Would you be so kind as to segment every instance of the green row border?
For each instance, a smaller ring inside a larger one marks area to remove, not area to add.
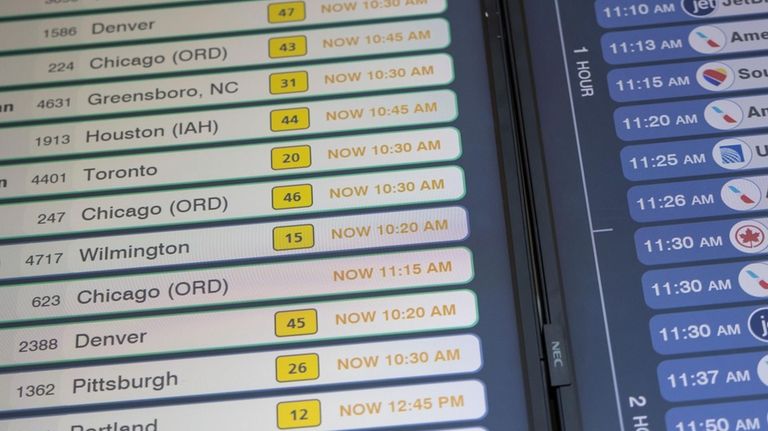
[[[161,71],[149,71],[138,76],[148,75],[151,80],[163,75],[192,74],[215,73],[219,70],[238,69],[258,70],[280,66],[295,67],[311,62],[320,62],[324,63],[342,59],[379,56],[391,56],[401,54],[408,54],[427,51],[441,51],[452,45],[453,39],[450,22],[443,17],[428,14],[420,17],[399,21],[393,23],[423,23],[430,21],[443,21],[447,27],[447,43],[443,45],[412,50],[385,51],[352,55],[340,55],[325,57],[314,57],[308,54],[303,56],[289,57],[282,59],[264,59],[258,63],[253,62],[215,67],[185,68],[179,70]],[[55,81],[39,81],[6,84],[0,85],[0,92],[13,91],[20,87],[32,87],[36,90],[53,87],[83,85],[98,81],[121,82],[127,79],[136,81],[136,73],[115,75],[83,77],[73,77],[72,79]],[[77,51],[63,51],[72,54],[80,55],[80,51],[129,48],[155,44],[189,43],[196,40],[202,42],[218,41],[216,39],[236,39],[275,35],[276,37],[295,33],[301,29],[293,30],[287,30],[261,34],[224,35],[214,39],[174,40],[128,44],[106,47],[99,46],[85,47]],[[331,29],[344,29],[368,27],[372,25],[384,25],[392,23],[378,23],[372,24],[355,24],[336,27],[309,28],[303,31],[321,31]],[[7,53],[8,57],[19,56],[38,56],[61,55],[61,51],[35,51],[33,52]],[[42,65],[46,64],[45,58],[38,58],[37,61]],[[0,61],[5,53],[0,52]],[[72,58],[75,59],[80,60],[79,56]]]
[[[79,115],[47,116],[40,114],[40,117],[16,119],[9,121],[5,121],[0,114],[0,126],[52,120],[91,119],[98,119],[104,116],[121,115],[138,116],[148,114],[170,112],[185,109],[213,110],[217,107],[235,104],[254,104],[253,107],[268,105],[275,103],[280,104],[289,103],[296,99],[307,99],[308,102],[320,98],[344,97],[361,93],[386,92],[407,92],[415,89],[450,86],[455,80],[455,63],[451,54],[441,53],[407,55],[384,59],[375,59],[361,58],[348,61],[296,66],[288,69],[302,68],[309,69],[330,66],[340,66],[365,62],[388,61],[394,61],[406,59],[448,57],[450,64],[450,77],[447,81],[416,85],[409,80],[401,87],[355,89],[345,92],[331,92],[319,94],[311,94],[312,90],[305,92],[287,93],[283,95],[276,95],[268,94],[265,98],[249,99],[243,98],[233,101],[206,103],[198,103],[193,99],[183,99],[186,103],[171,107],[160,107],[138,110],[124,110],[87,113]],[[278,72],[296,72],[300,70],[288,70],[279,67],[275,68],[245,71],[232,71],[179,76],[180,77],[168,76],[143,80],[129,81],[131,83],[146,83],[152,87],[152,81],[167,81],[154,87],[159,87],[163,85],[171,86],[170,80],[187,79],[226,80],[228,75],[239,74],[256,74],[265,73],[269,75]],[[97,91],[99,85],[121,85],[127,81],[75,85],[70,88],[74,95],[63,95],[62,97],[77,97],[78,90],[90,90]],[[6,93],[16,92],[20,98],[41,92],[41,89],[7,91]],[[50,89],[60,91],[63,87],[56,87]],[[244,77],[241,81],[246,81],[251,78]],[[0,100],[5,93],[0,91]],[[138,94],[146,91],[137,91]]]
[[[75,234],[108,232],[115,231],[131,231],[136,229],[178,227],[193,224],[206,224],[218,222],[233,222],[285,216],[333,213],[331,212],[343,213],[349,211],[358,211],[362,208],[358,206],[320,210],[310,207],[279,210],[273,209],[274,213],[262,215],[257,214],[241,217],[226,217],[222,214],[204,220],[186,221],[178,223],[164,223],[156,224],[144,223],[138,226],[120,226],[79,230],[73,230],[71,226],[61,226],[66,230],[34,235],[27,235],[3,236],[0,240],[11,240]],[[393,203],[367,205],[364,209],[376,209],[397,206],[408,206],[422,204],[450,202],[456,202],[461,200],[465,197],[467,192],[466,175],[462,167],[457,165],[440,166],[377,172],[374,174],[396,174],[405,172],[446,170],[451,168],[456,169],[460,172],[463,185],[463,191],[461,195],[452,199],[439,199],[429,200],[413,198],[409,201]],[[370,177],[373,173],[364,173],[348,174],[344,173],[304,179],[294,179],[283,182],[275,181],[272,187],[299,185],[310,183],[315,180],[354,177]],[[203,193],[207,190],[220,190],[237,187],[262,186],[267,183],[253,183],[249,184],[230,184],[222,186],[212,186],[196,188],[183,189],[184,192],[198,192]],[[155,190],[153,191],[134,191],[127,193],[110,196],[119,198],[134,195],[147,195],[178,192],[180,190]],[[49,201],[14,203],[2,205],[4,208],[53,203],[54,199]],[[104,197],[98,196],[80,197],[57,200],[63,202],[72,201],[93,200],[95,205]]]
[[[207,140],[177,144],[149,146],[135,148],[108,149],[104,151],[75,153],[85,155],[131,151],[132,154],[139,154],[163,148],[186,147],[207,145],[207,148],[216,148],[216,144],[234,142],[255,141],[272,143],[275,139],[309,135],[379,130],[394,127],[402,127],[402,125],[386,125],[388,126],[349,128],[320,131],[310,128],[302,130],[292,131],[285,135],[276,133],[266,136],[239,137],[234,139],[224,140]],[[356,100],[363,101],[373,99],[391,98],[399,96],[422,95],[437,95],[443,93],[452,93],[455,113],[451,118],[410,123],[405,125],[409,126],[436,128],[435,125],[453,123],[459,116],[458,96],[453,90],[446,88],[430,90],[396,93],[373,96],[361,96],[343,99],[311,101],[306,103],[315,103],[333,101],[349,101]],[[203,111],[185,111],[180,114],[203,114],[213,112],[222,113],[220,112],[274,107],[274,109],[296,107],[298,102],[284,104],[265,106],[245,106]],[[28,129],[38,127],[45,127],[68,126],[76,129],[78,124],[91,122],[87,120],[78,120],[65,122],[14,126],[7,129]],[[53,155],[24,157],[5,159],[0,154],[0,161],[5,162],[16,161],[20,164],[30,160],[68,157],[72,154],[57,154]],[[98,121],[124,121],[128,119],[135,120],[141,117],[128,117],[126,118],[103,118]],[[181,113],[170,113],[166,112],[150,116],[171,118]],[[70,132],[52,132],[55,133],[74,133]],[[0,133],[5,129],[0,127]]]
[[[404,19],[443,14],[447,9],[449,0],[438,0],[444,2],[444,7],[440,10],[424,13],[413,13],[351,20],[353,19],[332,20],[325,22],[307,22],[307,20],[294,22],[276,23],[266,27],[254,27],[242,29],[232,29],[207,33],[196,33],[192,31],[185,33],[180,33],[144,38],[84,42],[51,46],[33,46],[21,49],[0,51],[2,55],[31,51],[40,52],[57,49],[77,49],[83,47],[93,47],[115,43],[140,44],[170,39],[187,38],[204,39],[226,34],[243,32],[268,33],[285,29],[287,31],[320,26],[334,26],[341,24],[396,19]],[[19,21],[53,19],[82,19],[107,14],[112,17],[121,13],[131,13],[140,12],[144,9],[155,10],[164,10],[182,8],[198,8],[225,5],[236,3],[265,3],[270,0],[239,0],[241,1],[218,2],[201,2],[184,4],[184,2],[170,3],[144,4],[137,6],[130,10],[120,10],[120,6],[107,9],[84,9],[80,11],[53,12],[54,17],[46,17],[39,13],[35,14],[8,16],[0,16],[0,22],[15,23]],[[10,0],[14,1],[35,1],[33,0]],[[303,0],[307,2],[312,2],[317,0]],[[129,4],[121,8],[131,7]],[[148,18],[152,19],[150,11]],[[386,8],[382,9],[386,14]]]
[[[480,319],[478,298],[476,293],[469,289],[454,289],[450,290],[375,296],[362,298],[340,300],[318,301],[310,305],[314,307],[320,304],[343,303],[356,301],[362,303],[389,298],[396,298],[424,296],[436,296],[454,293],[469,293],[474,300],[475,320],[467,326],[455,326],[414,330],[408,331],[359,334],[348,336],[317,338],[304,336],[280,338],[274,341],[251,344],[244,344],[184,350],[162,351],[138,354],[114,355],[107,354],[101,357],[91,358],[73,358],[54,361],[22,362],[10,364],[0,364],[0,370],[20,366],[60,364],[76,362],[87,362],[128,358],[141,358],[149,356],[190,353],[197,352],[207,352],[238,348],[247,348],[251,347],[289,345],[299,343],[308,343],[360,338],[402,335],[451,330],[466,329],[476,326]],[[90,323],[100,323],[143,319],[147,320],[152,319],[172,318],[192,314],[204,314],[221,313],[268,308],[280,308],[288,311],[292,308],[289,304],[284,306],[271,306],[255,307],[248,309],[224,310],[213,310],[197,312],[182,312],[158,316],[139,316],[102,320],[94,322],[80,322],[61,324],[51,324],[36,326],[32,328],[57,327],[76,325],[86,325]],[[0,331],[19,331],[27,328],[0,328]],[[301,307],[307,304],[300,304]]]
[[[362,340],[355,342],[334,345],[316,346],[304,349],[278,350],[235,353],[204,358],[194,357],[166,359],[162,361],[174,363],[204,359],[211,360],[221,357],[230,359],[241,357],[253,361],[257,356],[269,359],[274,356],[274,360],[266,363],[275,364],[279,358],[299,356],[314,356],[319,361],[321,350],[331,350],[361,347],[372,345],[385,345],[392,346],[392,350],[396,350],[404,342],[444,342],[448,340],[471,339],[476,343],[478,364],[474,369],[441,371],[437,373],[431,371],[430,363],[424,364],[425,374],[408,376],[406,367],[391,367],[398,372],[396,376],[388,377],[379,377],[374,374],[370,374],[357,378],[346,376],[337,381],[328,381],[323,375],[321,368],[318,377],[293,381],[280,381],[272,376],[266,375],[265,386],[236,390],[201,391],[197,388],[187,389],[189,393],[154,396],[147,398],[154,401],[169,401],[191,397],[216,396],[249,392],[261,393],[278,391],[282,388],[293,388],[309,390],[326,385],[370,384],[405,379],[416,379],[420,377],[447,378],[458,375],[475,374],[484,368],[483,351],[483,342],[476,333],[466,333],[425,335],[403,340]],[[4,410],[3,413],[62,407],[73,408],[81,408],[145,400],[139,394],[129,399],[117,399],[94,401],[75,401],[37,407],[17,407]],[[84,371],[95,371],[109,367],[114,367],[118,370],[106,370],[119,373],[123,367],[129,367],[137,363],[124,363],[105,365],[100,364],[79,368]],[[61,379],[66,369],[23,371],[24,376],[43,376],[49,373],[57,373],[53,377]],[[457,429],[451,431],[466,431],[471,429]],[[174,403],[168,407],[180,406]],[[60,383],[60,379],[53,383]]]
[[[39,194],[29,194],[0,197],[0,207],[7,205],[5,201],[30,198],[45,198],[76,193],[118,192],[143,188],[150,188],[184,186],[213,182],[279,178],[286,176],[319,174],[361,169],[394,168],[411,166],[423,163],[433,163],[454,162],[463,156],[463,136],[456,127],[442,127],[390,132],[360,135],[362,138],[374,136],[390,136],[396,134],[423,132],[436,132],[446,130],[454,130],[458,137],[458,151],[457,157],[390,164],[370,164],[352,167],[320,169],[312,169],[312,167],[280,170],[269,170],[277,174],[239,177],[222,177],[195,181],[177,182],[164,182],[160,184],[149,184],[125,187],[121,186],[94,189],[76,190],[62,192]],[[164,151],[159,153],[149,153],[125,154],[99,157],[98,159],[88,158],[51,161],[37,161],[23,164],[28,169],[34,169],[35,164],[68,163],[77,163],[83,160],[91,160],[96,164],[107,158],[114,159],[125,157],[136,157],[143,156],[150,157],[154,154],[218,151],[224,149],[220,147],[208,147],[183,150]],[[290,142],[249,144],[243,144],[226,148],[262,145],[272,145],[276,148],[289,147],[293,145]],[[307,140],[302,142],[311,147],[315,145],[323,145]],[[0,167],[0,174],[6,168],[19,166],[9,165]],[[337,138],[320,138],[316,140],[332,141]],[[363,142],[355,145],[365,145]]]
[[[240,304],[268,304],[281,301],[314,298],[334,297],[338,296],[384,292],[394,292],[411,289],[426,289],[444,286],[459,286],[471,283],[475,277],[474,254],[469,248],[462,246],[428,249],[413,250],[401,252],[370,253],[351,256],[310,259],[295,261],[251,264],[241,264],[229,266],[217,266],[209,268],[180,269],[144,274],[104,275],[91,278],[78,278],[67,280],[40,282],[39,281],[5,285],[0,285],[0,289],[23,289],[27,286],[36,285],[74,283],[81,281],[102,280],[106,281],[113,280],[149,278],[167,274],[188,273],[193,274],[208,271],[232,270],[242,268],[273,266],[281,265],[286,266],[293,266],[300,265],[306,262],[318,262],[339,261],[357,258],[368,258],[406,254],[432,252],[436,253],[448,251],[463,250],[468,253],[471,273],[468,279],[452,283],[428,284],[417,284],[396,288],[347,291],[334,292],[312,295],[296,295],[263,299],[253,299],[237,301],[209,302],[205,303],[162,307],[68,315],[60,315],[35,318],[6,320],[0,320],[2,324],[23,322],[31,324],[37,322],[66,318],[83,318],[96,316],[115,315],[144,312],[159,312],[178,309],[191,311],[212,306],[228,306]]]
[[[192,6],[201,0],[184,0],[172,2],[165,0],[155,0],[155,2],[143,3],[137,6],[128,4],[121,6],[100,6],[57,11],[39,12],[30,12],[13,15],[0,15],[0,21],[15,21],[48,18],[56,18],[66,16],[92,15],[96,13],[103,13],[126,12],[168,8],[179,6]],[[202,0],[202,3],[212,4],[245,1],[249,0]]]
[[[21,273],[4,276],[0,281],[0,285],[13,283],[23,279],[73,275],[74,274],[81,276],[76,278],[87,278],[90,274],[106,272],[111,273],[128,269],[139,270],[139,269],[150,270],[171,266],[192,265],[220,265],[225,266],[233,262],[248,260],[278,258],[280,254],[237,257],[216,258],[214,257],[196,258],[182,262],[161,263],[141,266],[97,268],[73,270],[61,272],[48,272],[32,275]],[[33,243],[25,242],[4,245],[0,247],[25,247],[63,243],[71,243],[81,240],[105,240],[134,235],[142,236],[163,233],[174,234],[221,229],[251,228],[255,226],[272,225],[281,225],[276,227],[291,227],[299,223],[307,223],[334,219],[338,220],[342,216],[327,216],[281,222],[272,222],[231,224],[220,226],[204,226],[197,228],[177,230],[168,230],[157,232],[144,232],[124,234],[118,233],[94,237],[63,238],[45,239]],[[421,247],[461,242],[468,238],[471,233],[468,226],[462,237],[456,238],[427,239],[421,242],[401,242],[396,244],[373,246],[366,245],[341,248],[336,248],[332,250],[292,249],[301,252],[298,256],[308,255],[313,256],[324,253],[363,251],[374,249],[385,249],[408,246]],[[401,214],[408,214],[455,210],[463,214],[462,220],[467,222],[467,209],[462,206],[455,204],[446,206],[432,207],[408,207],[393,211],[351,214],[343,216],[349,218]],[[290,257],[298,254],[294,253],[286,256]]]

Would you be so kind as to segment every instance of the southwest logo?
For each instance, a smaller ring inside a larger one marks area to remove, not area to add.
[[[723,68],[719,68],[715,69],[704,69],[703,76],[706,81],[712,85],[719,87],[727,80],[729,75],[727,69]]]
[[[736,75],[732,68],[725,63],[715,62],[703,64],[698,70],[696,76],[699,85],[706,90],[718,92],[726,90],[733,86]]]

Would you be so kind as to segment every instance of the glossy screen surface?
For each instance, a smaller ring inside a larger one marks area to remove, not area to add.
[[[158,431],[312,429],[317,430],[386,429],[471,431],[527,428],[514,296],[481,5],[479,1],[417,0],[196,1],[1,0],[0,20],[0,431]]]

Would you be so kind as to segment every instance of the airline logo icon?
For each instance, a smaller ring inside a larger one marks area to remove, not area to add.
[[[721,159],[723,164],[727,164],[744,163],[744,153],[742,148],[739,144],[739,146],[724,146],[720,147],[720,153]]]
[[[764,385],[768,386],[768,354],[767,356],[762,357],[759,362],[757,368],[758,375],[761,381]]]
[[[700,26],[692,31],[689,36],[689,44],[694,50],[702,54],[712,54],[717,53],[723,50],[727,43],[727,39],[725,33],[717,27],[711,26]]]
[[[713,149],[713,160],[721,167],[730,170],[735,170],[743,168],[748,165],[752,158],[752,153],[748,145],[742,141],[737,139],[726,139],[717,143]]]
[[[721,197],[724,203],[730,208],[737,211],[745,211],[753,209],[760,203],[762,194],[760,189],[754,182],[744,179],[736,179],[727,182],[722,188],[721,193]]]
[[[718,0],[682,0],[681,5],[684,11],[689,15],[695,17],[704,17],[709,15],[713,13],[717,10],[718,6]]]
[[[699,68],[697,72],[697,80],[700,86],[705,89],[711,91],[723,91],[729,89],[733,84],[735,80],[735,74],[730,67],[722,63],[708,63]]]
[[[766,241],[766,236],[768,229],[760,223],[754,220],[747,220],[735,224],[732,228],[730,234],[730,239],[733,246],[738,250],[744,253],[753,254],[762,252],[768,245],[768,241]]]
[[[739,126],[743,119],[743,113],[739,105],[729,100],[721,100],[710,103],[705,110],[705,119],[711,127],[721,130],[730,130]]]
[[[750,315],[748,324],[750,331],[754,338],[764,343],[768,343],[768,308],[764,307],[756,310]]]
[[[739,283],[742,290],[751,296],[761,298],[768,297],[768,264],[764,263],[754,263],[748,265],[741,270],[739,276]]]

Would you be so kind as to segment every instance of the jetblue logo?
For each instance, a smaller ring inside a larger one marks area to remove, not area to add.
[[[707,16],[713,13],[717,9],[718,5],[718,0],[682,0],[682,7],[685,12],[692,16],[697,17],[702,17]]]
[[[749,318],[749,327],[750,331],[755,338],[763,342],[768,342],[768,308],[762,308],[753,312]]]

